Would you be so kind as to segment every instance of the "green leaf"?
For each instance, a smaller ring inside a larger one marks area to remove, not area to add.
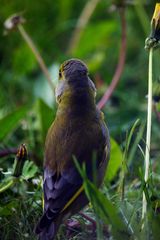
[[[22,174],[25,179],[27,180],[34,177],[38,170],[38,167],[31,161],[27,160],[24,165]]]
[[[8,114],[4,117],[0,119],[0,141],[1,141],[9,134],[15,129],[18,124],[19,121],[24,118],[27,112],[28,108],[27,106],[23,106],[19,108],[12,112]]]
[[[128,153],[129,148],[131,141],[132,138],[136,128],[138,125],[140,121],[138,118],[134,123],[129,133],[126,143],[126,153]]]
[[[106,181],[110,181],[116,176],[117,172],[121,166],[122,164],[123,155],[119,145],[117,144],[115,140],[111,138],[111,151],[110,158],[106,173],[105,180]]]
[[[4,192],[5,191],[13,185],[16,181],[16,179],[14,177],[10,176],[6,178],[0,183],[0,193]]]
[[[142,139],[145,127],[146,124],[144,123],[143,122],[137,132],[137,135],[133,143],[130,151],[129,154],[127,162],[127,165],[130,166],[133,160],[138,146],[141,139]]]
[[[84,180],[84,185],[87,195],[93,206],[95,213],[107,224],[111,224],[112,228],[111,230],[114,237],[119,240],[127,239],[129,240],[131,236],[131,232],[130,225],[129,227],[125,217],[121,213],[104,194],[99,191],[96,186],[87,179]]]
[[[37,106],[37,111],[39,119],[40,126],[42,138],[44,142],[45,141],[46,135],[49,128],[55,116],[55,113],[52,108],[49,107],[42,99],[38,99]]]
[[[74,161],[77,168],[80,174],[83,179],[84,188],[87,196],[93,206],[93,208],[97,216],[101,219],[107,224],[110,224],[112,227],[112,233],[116,240],[122,240],[124,239],[129,240],[133,231],[128,223],[128,222],[125,216],[122,211],[117,208],[104,194],[100,192],[96,186],[87,178],[86,170],[84,165],[83,164],[82,168],[74,156]]]
[[[160,226],[159,228],[160,224],[160,216],[158,211],[156,212],[152,210],[154,209],[149,209],[148,214],[148,219],[151,227],[153,238],[151,239],[155,240],[158,239],[157,236],[160,236]]]
[[[0,216],[7,216],[15,214],[17,208],[19,203],[17,202],[19,201],[13,200],[4,206],[0,207]]]
[[[138,225],[137,222],[137,213],[139,209],[141,202],[141,197],[142,191],[140,191],[139,193],[138,191],[137,201],[136,201],[133,203],[132,204],[128,201],[127,200],[121,201],[117,204],[120,209],[121,207],[121,209],[128,220],[128,224],[132,227],[133,230],[134,228],[134,233],[137,237],[137,240],[139,236],[141,231],[141,223],[140,221]]]

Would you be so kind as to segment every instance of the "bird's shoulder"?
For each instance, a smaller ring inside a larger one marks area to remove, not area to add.
[[[104,136],[107,129],[104,119],[104,116],[103,112],[102,112],[97,109],[96,108],[95,112],[89,114],[89,113],[85,116],[71,117],[73,116],[69,114],[57,115],[54,121],[49,129],[46,139],[46,145],[47,145],[54,142],[54,144],[58,143],[62,141],[62,142],[71,137],[75,137],[75,140],[81,136],[85,135],[86,136],[91,134],[93,136],[99,134],[100,136],[104,134]]]

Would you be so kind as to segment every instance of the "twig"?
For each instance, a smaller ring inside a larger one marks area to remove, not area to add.
[[[119,81],[124,68],[125,61],[126,55],[126,23],[125,12],[125,8],[123,5],[120,10],[121,28],[122,32],[121,41],[121,45],[120,49],[119,58],[118,64],[114,75],[112,79],[111,83],[107,90],[101,99],[98,103],[97,105],[99,109],[103,108],[104,106],[111,96]]]
[[[67,52],[68,54],[72,54],[74,50],[78,45],[79,41],[83,31],[87,25],[97,5],[100,0],[89,0],[86,4],[77,22],[77,24],[71,38]]]

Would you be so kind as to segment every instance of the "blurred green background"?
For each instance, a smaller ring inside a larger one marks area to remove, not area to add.
[[[97,87],[97,102],[99,101],[110,84],[118,62],[122,28],[121,27],[120,12],[121,5],[125,4],[125,19],[127,27],[127,33],[126,38],[127,44],[126,59],[123,72],[118,85],[113,94],[103,109],[105,116],[112,138],[116,140],[118,144],[117,147],[119,151],[124,149],[126,134],[137,119],[138,118],[142,124],[146,122],[147,100],[148,54],[144,47],[145,38],[150,35],[150,23],[153,13],[156,1],[147,0],[143,1],[99,0],[90,18],[81,33],[79,41],[75,45],[71,44],[78,20],[88,1],[84,0],[60,0],[56,1],[50,0],[43,1],[19,0],[0,0],[0,102],[0,153],[7,149],[11,149],[16,152],[16,148],[22,143],[26,143],[31,158],[38,166],[42,167],[43,153],[45,136],[48,128],[54,118],[56,109],[55,99],[50,87],[33,54],[21,36],[18,30],[14,30],[5,35],[3,23],[11,15],[17,13],[21,13],[26,20],[24,27],[36,45],[49,70],[54,84],[57,82],[59,65],[65,60],[71,58],[79,58],[85,62],[88,66],[91,78],[95,83]],[[154,168],[158,171],[157,163],[160,159],[159,138],[159,123],[154,112],[153,114],[152,135],[152,157]],[[133,160],[131,175],[137,176],[137,168],[144,163],[140,151],[133,150],[131,162]],[[0,171],[5,171],[13,165],[14,155],[6,155],[0,159]],[[160,53],[158,50],[154,55],[154,60],[153,79],[156,83],[160,74]],[[142,133],[142,147],[145,145]],[[141,131],[139,127],[134,137],[135,139],[137,132]],[[4,174],[1,174],[1,180]]]
[[[53,109],[55,108],[55,104],[54,96],[33,54],[24,41],[18,31],[15,30],[5,35],[3,25],[4,21],[11,15],[15,13],[21,13],[26,20],[24,27],[38,48],[50,72],[54,82],[56,84],[59,65],[65,60],[74,57],[79,58],[86,62],[89,68],[90,76],[95,83],[98,89],[97,102],[106,90],[111,81],[117,66],[121,39],[121,27],[119,13],[120,6],[123,1],[110,1],[105,0],[97,1],[97,5],[84,29],[76,46],[70,46],[78,19],[88,1],[82,1],[67,0],[51,1],[51,0],[35,2],[27,1],[5,1],[1,0],[0,17],[0,28],[1,32],[0,51],[0,58],[1,62],[0,69],[0,118],[21,106],[28,105],[29,112],[24,120],[19,127],[23,127],[25,131],[16,132],[21,135],[14,134],[0,143],[6,143],[10,146],[14,146],[22,142],[26,142],[31,145],[30,135],[27,131],[31,132],[34,127],[38,114],[34,108],[38,99],[42,99],[47,105]],[[127,28],[127,52],[124,70],[117,87],[112,97],[108,102],[104,109],[105,114],[111,134],[115,138],[122,140],[125,132],[137,118],[146,119],[146,109],[148,53],[144,49],[144,42],[150,31],[150,22],[156,1],[151,1],[124,1]],[[156,81],[158,77],[160,64],[155,56],[154,73],[154,80]],[[36,141],[33,136],[32,141]]]

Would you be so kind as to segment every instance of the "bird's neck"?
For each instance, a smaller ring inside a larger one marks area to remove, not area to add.
[[[69,88],[64,92],[60,102],[59,101],[58,110],[58,114],[68,113],[69,114],[77,116],[83,116],[87,114],[88,115],[96,109],[94,92],[90,88],[85,86],[86,87],[81,86],[83,87],[71,88]]]

